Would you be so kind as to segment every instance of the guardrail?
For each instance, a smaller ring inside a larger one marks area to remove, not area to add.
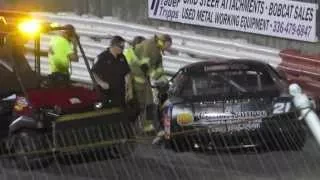
[[[156,28],[148,26],[133,24],[115,19],[116,18],[106,17],[102,19],[82,16],[82,17],[73,14],[61,13],[56,14],[48,13],[34,13],[34,15],[40,17],[64,24],[71,24],[75,25],[81,35],[91,37],[104,38],[108,35],[112,35],[116,34],[121,35],[130,39],[137,35],[141,35],[149,37],[157,33],[168,33],[173,37],[174,41],[173,48],[179,50],[180,53],[193,54],[202,57],[213,58],[211,57],[220,58],[246,58],[262,60],[274,65],[280,63],[281,59],[279,56],[279,50],[250,44],[242,40],[234,40],[210,37],[188,32],[178,31],[170,29]]]
[[[178,53],[170,54],[168,53],[164,55],[164,67],[167,73],[170,75],[174,73],[181,67],[190,63],[216,58],[214,59],[238,59],[242,58],[255,59],[270,63],[271,65],[276,66],[281,62],[281,58],[279,56],[279,50],[249,44],[243,41],[222,39],[218,38],[211,38],[188,32],[175,31],[167,29],[156,28],[124,22],[111,17],[100,18],[80,16],[72,14],[60,13],[56,14],[50,13],[34,13],[32,15],[45,19],[56,22],[60,24],[72,24],[76,27],[77,33],[81,36],[80,40],[89,59],[93,59],[109,45],[109,40],[112,35],[120,35],[129,41],[133,39],[134,36],[141,35],[146,37],[150,37],[157,33],[169,33],[173,38],[173,50]],[[88,73],[82,73],[86,72],[84,63],[81,60],[80,63],[74,63],[73,70],[72,79],[87,81],[90,79]],[[49,36],[43,36],[42,40],[42,50],[47,50],[48,46]],[[44,73],[48,73],[47,62],[46,57],[41,63],[44,68]],[[29,44],[31,49],[34,45]]]
[[[202,36],[191,32],[175,31],[171,29],[155,28],[148,26],[139,25],[121,21],[110,17],[106,17],[102,19],[98,18],[79,16],[72,14],[61,13],[57,14],[47,13],[33,13],[35,16],[63,24],[72,24],[77,28],[77,32],[83,37],[87,37],[99,39],[107,39],[112,35],[120,35],[129,40],[138,35],[149,37],[157,33],[168,33],[174,38],[173,47],[174,49],[179,51],[179,56],[184,54],[204,58],[247,58],[261,60],[269,63],[273,65],[277,65],[281,62],[281,58],[279,56],[279,50],[250,44],[242,40],[234,40]]]
[[[134,36],[141,35],[146,37],[150,37],[157,33],[165,33],[170,34],[173,38],[173,49],[178,53],[164,55],[164,67],[168,74],[173,74],[181,67],[187,64],[194,62],[211,59],[252,59],[262,61],[268,63],[273,66],[284,71],[291,79],[289,80],[307,84],[307,88],[317,91],[319,87],[314,86],[319,83],[318,80],[320,76],[318,69],[320,67],[319,58],[315,58],[305,57],[299,53],[288,51],[283,51],[272,48],[250,44],[243,40],[236,40],[217,38],[200,35],[192,32],[180,31],[159,27],[157,28],[149,26],[128,23],[111,17],[98,18],[96,17],[80,16],[70,13],[48,13],[34,12],[34,16],[62,24],[73,24],[76,28],[78,33],[81,37],[81,42],[89,58],[93,59],[108,46],[111,35],[120,35],[128,40],[132,40]],[[76,75],[84,71],[85,65],[80,62],[74,69],[76,79],[89,78],[88,76],[80,76]],[[48,36],[43,37],[43,44],[48,44]],[[305,80],[306,75],[309,79]],[[297,75],[299,76],[291,76],[293,74]],[[303,73],[303,79],[300,77]]]
[[[164,66],[168,75],[171,75],[175,73],[178,68],[189,63],[194,62],[200,61],[203,59],[193,58],[184,58],[183,56],[171,55],[165,55],[164,57],[165,61],[164,62]],[[86,55],[91,61],[108,46],[108,41],[106,42],[97,42],[84,37],[85,38],[81,38],[81,43],[83,46],[86,53]],[[79,62],[75,63],[72,63],[72,73],[71,78],[74,80],[82,81],[87,82],[91,82],[89,75],[89,74],[86,69],[86,67],[82,58],[80,58]],[[41,51],[47,51],[49,47],[49,40],[50,36],[46,35],[42,37],[41,42]],[[41,59],[42,73],[46,74],[49,72],[48,59],[47,57],[42,57]],[[27,59],[29,59],[30,63],[33,63],[33,56],[28,54]],[[31,43],[26,46],[31,49],[35,46]]]

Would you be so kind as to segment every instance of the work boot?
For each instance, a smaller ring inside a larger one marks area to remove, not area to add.
[[[165,132],[162,130],[160,130],[157,134],[157,135],[154,139],[153,138],[152,145],[160,145],[162,141],[164,138]]]
[[[155,129],[151,120],[147,120],[143,122],[143,132],[149,134],[155,133]]]
[[[151,132],[155,130],[153,125],[151,124],[144,127],[144,132]]]

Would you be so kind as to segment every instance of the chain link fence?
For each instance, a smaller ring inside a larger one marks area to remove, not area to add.
[[[13,134],[6,139],[2,141],[1,152],[1,179],[195,179],[210,179],[214,178],[221,179],[319,179],[319,173],[320,157],[319,148],[305,125],[302,132],[300,128],[302,121],[296,122],[294,115],[263,119],[273,123],[252,132],[247,124],[254,123],[250,120],[239,122],[233,122],[226,134],[223,128],[226,124],[222,122],[208,129],[186,129],[172,134],[172,139],[152,146],[152,140],[157,136],[155,132],[147,133],[142,131],[137,122],[117,122],[111,123],[108,119],[102,120],[100,124],[88,122],[79,126],[80,122],[71,122],[59,124],[52,124],[51,129],[45,132],[29,129],[24,129]],[[230,133],[232,128],[237,129],[244,126],[248,127],[246,131]],[[274,129],[284,128],[282,132],[275,132]],[[252,146],[258,142],[262,143],[261,146]]]

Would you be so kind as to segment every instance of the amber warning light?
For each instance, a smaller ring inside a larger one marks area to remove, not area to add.
[[[25,21],[19,24],[18,27],[19,31],[20,31],[25,34],[28,35],[35,35],[39,33],[40,33],[41,29],[41,25],[39,21],[37,20],[28,20],[30,21]]]

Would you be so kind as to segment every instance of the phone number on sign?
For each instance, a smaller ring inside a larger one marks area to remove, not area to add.
[[[300,24],[298,25],[294,23],[278,21],[274,21],[272,25],[273,26],[272,28],[273,32],[284,34],[288,34],[294,36],[303,37],[308,38],[310,35],[312,28],[312,26],[308,25],[302,25]]]

